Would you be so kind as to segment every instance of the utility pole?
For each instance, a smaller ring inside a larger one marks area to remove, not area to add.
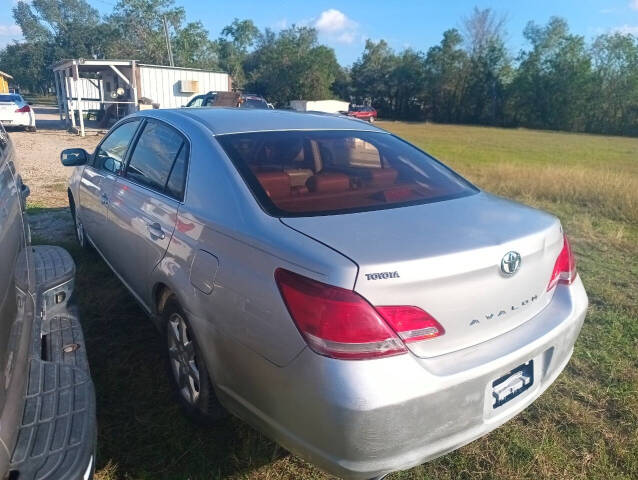
[[[169,34],[167,21],[165,15],[161,18],[163,19],[163,23],[166,43],[170,66],[174,66],[174,63],[170,38]]]

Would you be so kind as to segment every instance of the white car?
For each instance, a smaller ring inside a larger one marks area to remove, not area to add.
[[[28,103],[24,100],[22,96],[18,94],[0,94],[0,122],[6,127],[12,127],[16,126],[23,127],[30,131],[36,131],[36,122],[35,113]]]

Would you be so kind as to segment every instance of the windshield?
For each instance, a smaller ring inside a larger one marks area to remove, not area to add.
[[[477,189],[443,165],[418,149],[392,135],[380,132],[334,131],[280,131],[233,134],[218,136],[218,140],[266,212],[274,216],[298,216],[321,215],[365,211],[431,202],[463,196],[475,193]]]
[[[14,102],[18,102],[22,101],[22,99],[19,95],[11,94],[0,94],[0,102],[9,102],[13,103]]]

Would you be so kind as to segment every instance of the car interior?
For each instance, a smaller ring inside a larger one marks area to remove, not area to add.
[[[435,177],[441,176],[414,165],[408,157],[396,153],[384,154],[383,148],[355,134],[335,135],[330,134],[282,136],[272,133],[265,135],[244,135],[232,142],[225,142],[232,152],[231,157],[239,157],[241,162],[254,177],[269,200],[281,211],[294,213],[305,212],[320,212],[363,208],[421,200],[444,194]]]

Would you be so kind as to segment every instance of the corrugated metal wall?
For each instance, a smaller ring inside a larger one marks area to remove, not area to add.
[[[155,103],[159,103],[161,108],[177,108],[186,104],[193,96],[211,91],[228,91],[230,82],[228,74],[185,69],[180,69],[147,65],[139,65],[140,85],[138,97],[145,97],[151,99]],[[194,80],[199,82],[199,93],[181,93],[180,80]]]
[[[89,110],[100,110],[100,93],[96,85],[99,85],[100,80],[96,79],[79,78],[76,82],[72,78],[68,80],[71,87],[71,92],[68,93],[75,99],[80,92],[82,99],[81,106],[84,111]],[[73,108],[78,109],[77,103],[74,99],[73,104]]]

